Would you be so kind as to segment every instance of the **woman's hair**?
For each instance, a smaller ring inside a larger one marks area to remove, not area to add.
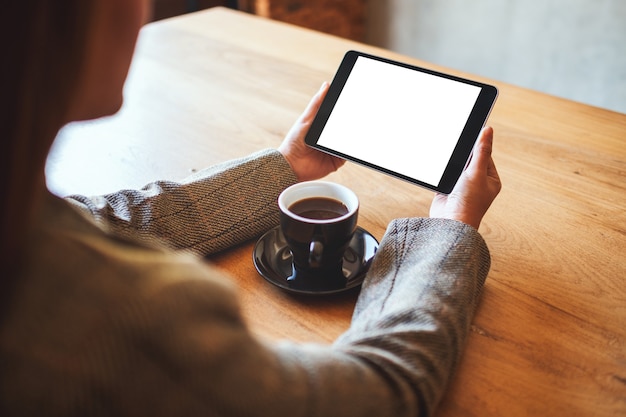
[[[86,51],[86,42],[92,22],[95,0],[23,0],[4,2],[0,16],[0,39],[3,44],[0,80],[0,125],[1,129],[0,174],[0,193],[2,200],[0,207],[0,254],[2,273],[0,280],[0,298],[5,298],[10,289],[23,238],[28,229],[28,223],[38,196],[36,190],[41,180],[49,147],[58,130],[66,120],[66,114],[77,83]]]

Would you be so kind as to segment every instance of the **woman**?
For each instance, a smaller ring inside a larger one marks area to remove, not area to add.
[[[264,343],[251,335],[241,317],[232,280],[190,252],[205,255],[248,240],[278,223],[276,197],[283,188],[297,181],[319,178],[338,168],[343,161],[308,150],[302,141],[326,91],[325,83],[277,150],[268,150],[203,171],[183,183],[159,182],[142,189],[92,198],[77,196],[60,200],[45,189],[44,170],[46,155],[59,129],[67,122],[95,118],[116,112],[122,104],[122,90],[139,30],[148,12],[148,0],[32,0],[4,5],[1,28],[6,50],[2,78],[3,128],[2,183],[2,306],[0,326],[0,415],[65,415],[366,416],[428,415],[433,412],[459,359],[490,263],[488,249],[476,229],[501,186],[491,155],[492,129],[484,129],[469,165],[450,196],[436,196],[431,207],[431,218],[398,219],[391,222],[361,291],[351,326],[332,346]],[[248,183],[252,171],[265,181]]]

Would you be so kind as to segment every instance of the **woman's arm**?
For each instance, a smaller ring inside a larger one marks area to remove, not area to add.
[[[296,182],[296,178],[285,159],[278,151],[266,150],[247,157],[227,162],[202,171],[187,180],[180,183],[161,181],[150,184],[140,190],[125,190],[97,197],[71,196],[67,199],[90,215],[101,228],[113,235],[146,242],[156,241],[171,248],[190,250],[203,256],[220,251],[249,239],[278,224],[279,219],[276,201],[279,193],[286,187]]]

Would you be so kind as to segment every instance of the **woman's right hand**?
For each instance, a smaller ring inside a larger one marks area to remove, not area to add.
[[[434,197],[430,210],[430,217],[445,218],[461,221],[478,229],[484,215],[500,191],[502,186],[495,164],[492,158],[493,131],[492,127],[486,127],[481,132],[480,136],[475,145],[471,159],[468,165],[461,175],[450,195],[438,194]]]

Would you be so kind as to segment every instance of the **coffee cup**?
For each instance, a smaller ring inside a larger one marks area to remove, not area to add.
[[[309,181],[295,184],[287,188],[279,195],[278,202],[280,210],[280,223],[281,229],[292,255],[292,275],[287,279],[292,286],[340,287],[346,283],[342,268],[344,254],[350,243],[357,228],[357,223],[359,204],[358,198],[354,192],[341,184],[325,181]]]

